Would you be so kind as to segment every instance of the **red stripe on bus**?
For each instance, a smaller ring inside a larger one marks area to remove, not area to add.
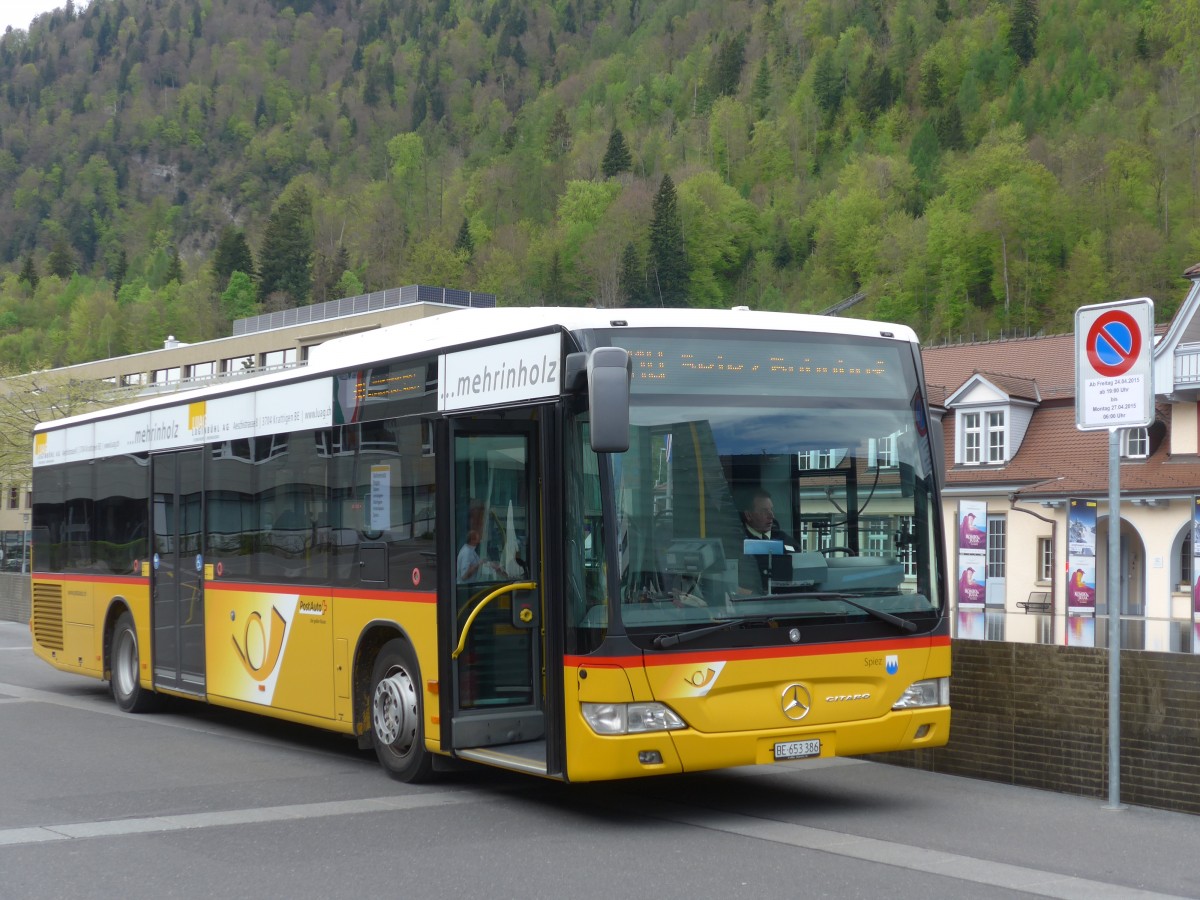
[[[331,588],[319,585],[271,584],[224,581],[205,581],[205,592],[238,591],[256,593],[291,593],[318,596],[328,596],[334,599],[359,599],[389,602],[425,603],[434,604],[437,600],[436,592],[425,592],[390,590],[361,590],[350,588]]]
[[[950,645],[950,637],[941,635],[924,638],[906,638],[861,642],[843,642],[827,644],[813,644],[793,647],[723,648],[714,650],[674,653],[657,651],[623,656],[564,656],[564,666],[577,668],[590,665],[627,667],[660,666],[707,662],[717,657],[727,661],[742,660],[784,659],[798,657],[868,653],[917,649],[929,649]]]
[[[81,583],[94,583],[144,585],[148,582],[145,576],[130,575],[103,575],[97,574],[81,575],[62,573],[33,572],[30,577],[35,580],[44,581],[55,581]]]

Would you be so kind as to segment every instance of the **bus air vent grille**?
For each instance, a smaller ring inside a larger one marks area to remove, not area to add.
[[[60,585],[34,582],[32,594],[32,629],[34,641],[45,648],[59,651],[63,650],[63,635],[62,590]]]

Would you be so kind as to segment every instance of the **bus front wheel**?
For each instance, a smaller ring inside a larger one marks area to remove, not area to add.
[[[432,770],[432,759],[424,744],[420,675],[411,646],[403,640],[394,639],[383,646],[375,661],[372,680],[371,711],[372,741],[378,759],[390,776],[411,783],[430,780]]]
[[[118,619],[111,639],[109,664],[111,693],[118,707],[126,712],[141,713],[153,711],[159,704],[159,696],[142,688],[139,680],[140,674],[139,649],[134,620],[130,612],[124,611]]]

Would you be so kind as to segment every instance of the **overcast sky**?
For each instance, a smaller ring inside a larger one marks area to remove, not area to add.
[[[30,22],[39,14],[64,6],[67,0],[0,0],[0,34],[4,33],[8,26],[28,31]],[[77,1],[76,8],[87,5]]]

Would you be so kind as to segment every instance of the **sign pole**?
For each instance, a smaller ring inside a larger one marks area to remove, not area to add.
[[[1120,689],[1121,605],[1120,538],[1120,429],[1148,427],[1154,420],[1154,399],[1152,353],[1154,326],[1153,302],[1148,298],[1081,307],[1076,310],[1076,426],[1083,431],[1109,430],[1109,512],[1107,596],[1109,656],[1108,707],[1108,752],[1109,786],[1108,809],[1122,809],[1120,801]]]
[[[1109,481],[1108,504],[1109,510],[1107,595],[1109,660],[1108,677],[1108,801],[1105,808],[1116,810],[1124,808],[1120,801],[1120,655],[1121,638],[1120,629],[1121,617],[1120,560],[1120,495],[1119,428],[1109,429]]]

